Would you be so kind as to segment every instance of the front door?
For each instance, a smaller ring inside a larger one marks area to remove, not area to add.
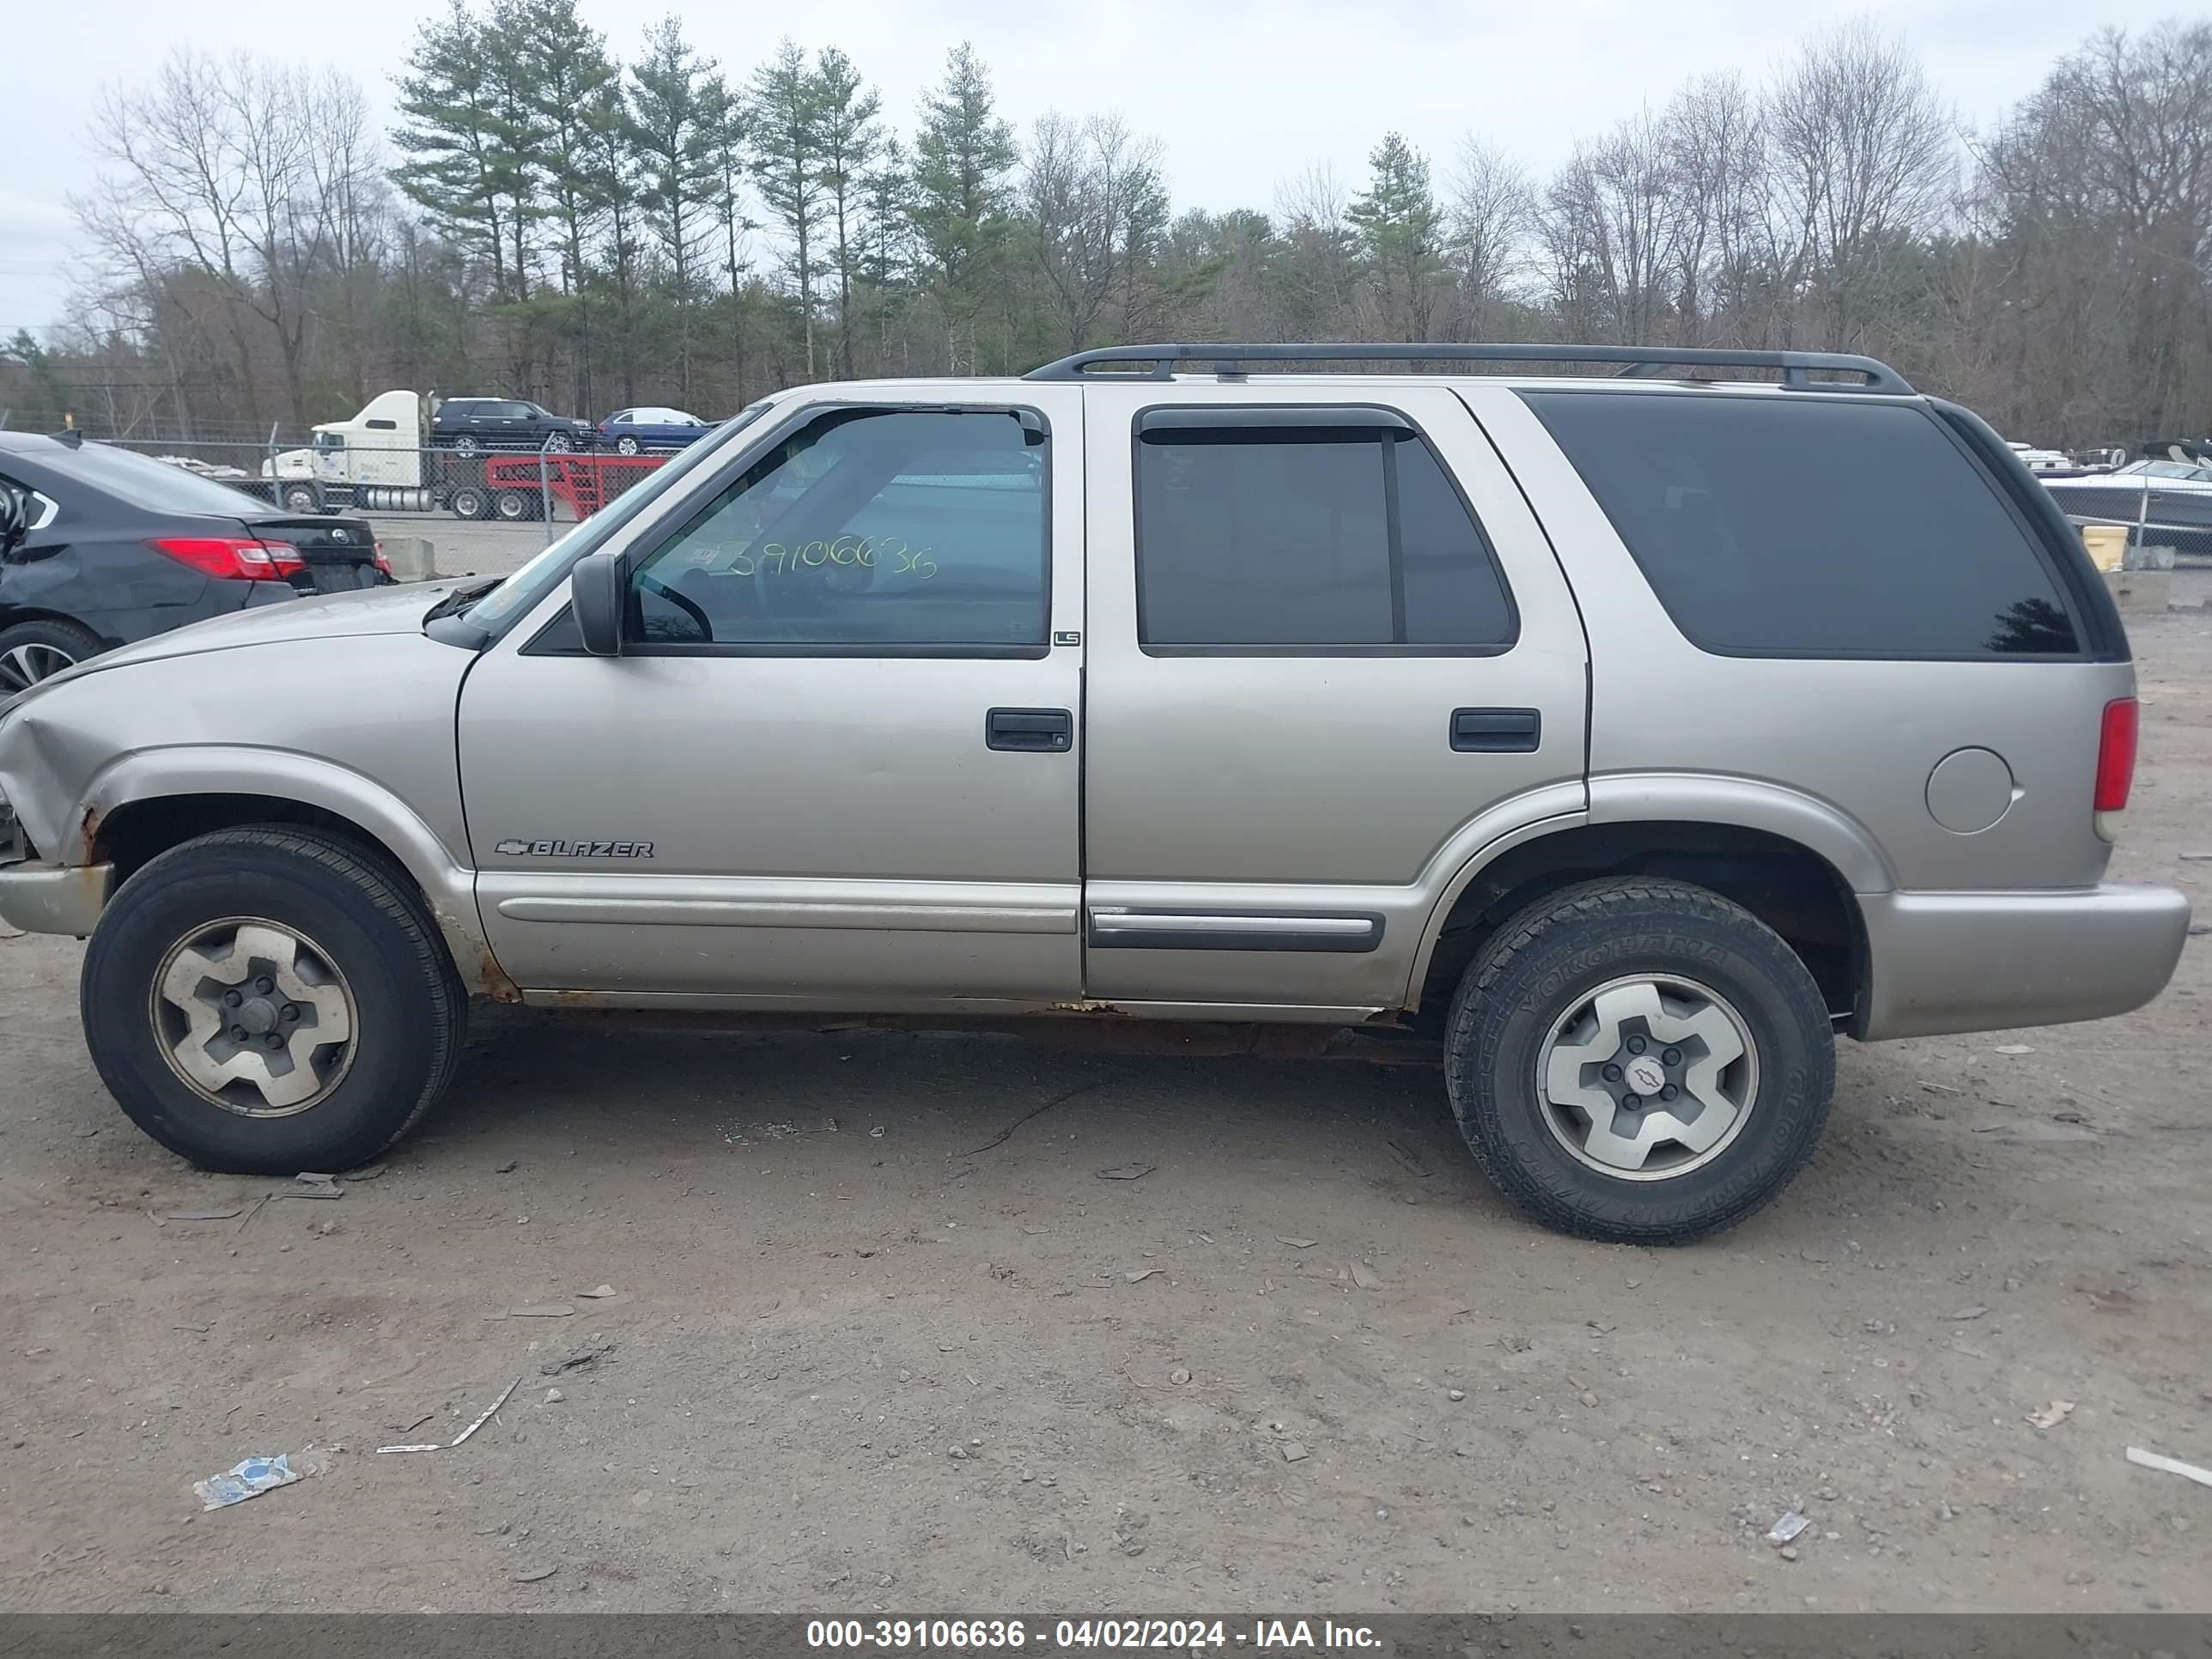
[[[1008,403],[920,405],[875,387],[781,406],[624,535],[629,635],[619,658],[582,655],[560,592],[493,647],[467,680],[460,712],[460,759],[482,916],[502,969],[526,990],[753,1006],[975,1009],[1079,996],[1083,442],[1081,390],[1040,386]]]

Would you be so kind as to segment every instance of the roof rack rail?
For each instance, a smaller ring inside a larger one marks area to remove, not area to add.
[[[1242,374],[1246,364],[1348,362],[1455,362],[1618,364],[1626,376],[1649,377],[1669,368],[1753,368],[1780,370],[1784,385],[1795,388],[1913,395],[1913,389],[1896,371],[1875,358],[1851,354],[1794,350],[1544,343],[1496,344],[1452,343],[1183,343],[1103,347],[1076,353],[1031,370],[1024,379],[1040,382],[1094,380],[1094,369],[1116,364],[1151,364],[1149,371],[1130,378],[1169,380],[1177,362],[1211,362],[1218,374]],[[1813,379],[1815,372],[1863,375],[1864,385]]]

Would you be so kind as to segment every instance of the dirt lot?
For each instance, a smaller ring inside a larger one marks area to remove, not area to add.
[[[833,1033],[718,1040],[487,1018],[451,1104],[338,1201],[256,1200],[276,1183],[197,1175],[129,1127],[91,1076],[77,1030],[74,944],[0,941],[0,1604],[13,1609],[2212,1609],[2212,1491],[2125,1463],[2129,1443],[2212,1463],[2212,939],[2192,939],[2175,987],[2148,1011],[2101,1025],[1844,1050],[1839,1103],[1824,1151],[1778,1206],[1724,1240],[1670,1253],[1591,1246],[1540,1233],[1505,1208],[1459,1148],[1432,1072],[1334,1062],[1085,1056],[992,1038]],[[2139,623],[2146,755],[2118,875],[2203,884],[2212,851],[2212,612]],[[250,1455],[312,1449],[324,1472],[234,1509],[200,1515],[189,1483]],[[379,1444],[449,1439],[517,1376],[503,1410],[459,1449],[380,1457]],[[1788,1560],[1761,1535],[1793,1504],[1813,1520]]]

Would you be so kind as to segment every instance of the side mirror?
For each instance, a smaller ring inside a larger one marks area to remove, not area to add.
[[[621,556],[611,552],[599,552],[584,557],[573,569],[570,581],[572,610],[584,650],[596,656],[614,657],[621,654],[626,582]]]

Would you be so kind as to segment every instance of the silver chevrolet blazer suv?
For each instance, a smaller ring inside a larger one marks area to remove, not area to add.
[[[1429,1039],[1474,1158],[1534,1218],[1586,1237],[1664,1243],[1723,1230],[1772,1198],[1812,1152],[1830,1108],[1837,1033],[1867,1041],[2094,1019],[2138,1008],[2168,981],[2189,925],[2179,892],[2104,880],[2135,762],[2135,675],[2117,610],[2066,518],[1989,426],[1869,358],[1814,353],[1548,346],[1165,345],[1092,349],[1015,379],[921,380],[800,386],[755,404],[506,577],[314,597],[198,623],[65,669],[0,707],[0,915],[19,928],[86,937],[80,1004],[91,1060],[125,1113],[164,1146],[211,1170],[342,1170],[374,1158],[438,1101],[455,1072],[471,998],[562,1008],[872,1016],[935,1026],[1054,1018],[1360,1028]],[[0,557],[27,505],[0,499]]]

